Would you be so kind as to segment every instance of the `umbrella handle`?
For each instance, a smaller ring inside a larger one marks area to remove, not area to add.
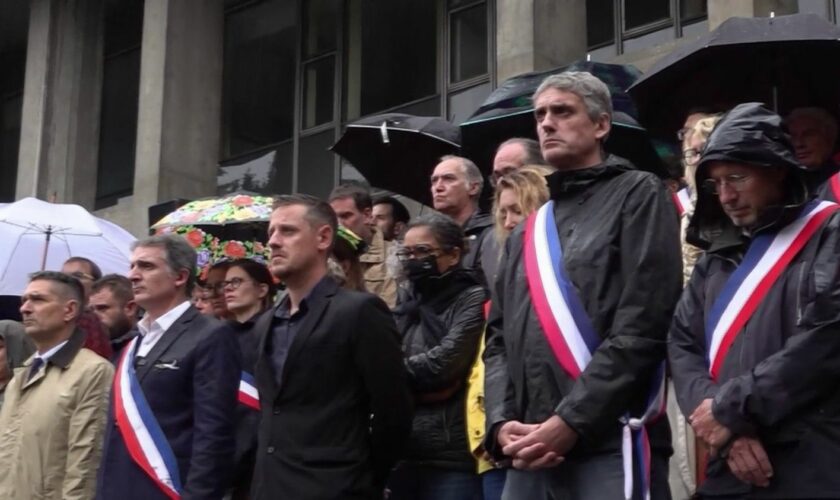
[[[47,227],[45,244],[42,256],[41,271],[44,271],[46,263],[48,253],[49,243],[51,238],[52,230],[52,226]]]

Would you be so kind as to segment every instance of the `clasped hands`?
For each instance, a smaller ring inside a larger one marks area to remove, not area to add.
[[[513,467],[517,469],[532,470],[557,466],[564,461],[564,457],[577,441],[579,435],[570,427],[558,415],[554,415],[542,423],[536,424],[525,424],[518,421],[510,421],[503,423],[498,432],[497,439],[505,455],[513,458]]]
[[[773,474],[773,470],[765,450],[759,440],[749,436],[739,436],[733,440],[726,456],[727,464],[734,475],[741,481],[760,487],[767,487]],[[713,400],[705,398],[688,419],[696,436],[706,443],[712,455],[716,455],[733,437],[730,430],[715,420],[712,410]]]

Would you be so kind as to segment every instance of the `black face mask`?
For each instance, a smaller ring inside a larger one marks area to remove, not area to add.
[[[410,281],[416,284],[419,284],[427,282],[431,279],[436,278],[440,276],[437,266],[436,256],[430,255],[422,259],[412,259],[405,262],[404,265],[407,276]]]

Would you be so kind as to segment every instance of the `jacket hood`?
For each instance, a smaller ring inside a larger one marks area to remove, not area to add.
[[[34,346],[26,335],[23,327],[20,323],[10,320],[0,320],[0,337],[5,341],[6,355],[8,368],[12,370],[21,366],[31,355],[35,350]]]
[[[723,210],[716,195],[709,194],[700,188],[708,177],[709,166],[713,162],[720,161],[744,164],[762,168],[784,168],[789,172],[786,182],[787,190],[784,201],[779,205],[766,208],[753,232],[775,225],[785,225],[798,215],[802,207],[811,197],[806,180],[806,170],[796,161],[792,144],[782,125],[782,117],[759,103],[745,103],[735,107],[722,117],[708,138],[696,171],[697,199],[695,210],[688,228],[686,238],[688,242],[707,250],[712,250],[716,247],[715,240],[723,239],[733,243],[743,241],[740,237],[742,230],[734,225]]]
[[[616,176],[628,171],[636,170],[632,163],[621,157],[609,154],[600,164],[588,168],[573,170],[559,170],[547,176],[546,180],[549,190],[550,198],[555,199],[567,193],[576,192],[585,189],[592,184],[602,179]]]

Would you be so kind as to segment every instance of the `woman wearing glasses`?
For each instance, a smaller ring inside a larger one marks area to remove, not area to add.
[[[410,284],[410,291],[395,308],[395,316],[402,339],[405,361],[416,403],[412,431],[404,460],[393,474],[390,484],[391,500],[471,499],[481,489],[475,461],[469,450],[465,418],[467,379],[477,351],[484,324],[483,305],[486,299],[485,292],[472,272],[461,267],[461,260],[465,250],[463,230],[451,218],[438,214],[429,214],[414,219],[408,226],[403,245],[397,253]]]
[[[270,273],[265,265],[250,259],[234,260],[229,263],[222,286],[227,310],[232,318],[230,323],[236,333],[242,357],[242,368],[252,378],[257,358],[258,339],[253,327],[256,319],[272,305],[275,292],[275,285]],[[240,404],[237,410],[236,446],[233,500],[247,499],[254,467],[257,442],[257,427],[259,420],[259,411],[244,404]]]

